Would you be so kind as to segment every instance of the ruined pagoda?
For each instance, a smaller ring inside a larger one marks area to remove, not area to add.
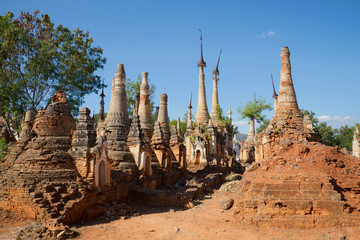
[[[168,98],[166,93],[164,93],[160,95],[160,106],[158,115],[157,122],[159,122],[161,127],[161,130],[164,136],[164,140],[166,144],[168,144],[170,140],[170,131],[168,114],[167,103]]]
[[[124,68],[124,64],[120,63],[117,67],[113,84],[111,99],[108,114],[105,121],[106,123],[106,129],[108,133],[108,142],[109,140],[108,155],[112,162],[112,168],[122,170],[129,169],[138,170],[134,159],[130,152],[128,147],[126,143],[127,135],[129,131],[130,125],[128,110],[127,106],[126,87],[125,89],[126,74]]]
[[[280,55],[282,64],[281,66],[280,83],[277,107],[275,113],[275,117],[285,117],[289,114],[296,116],[300,116],[302,115],[298,105],[291,74],[290,52],[288,47],[282,47]]]
[[[273,86],[274,109],[275,107],[274,115],[271,119],[268,127],[258,136],[256,136],[255,142],[255,160],[258,161],[271,155],[276,152],[289,141],[300,141],[304,142],[309,141],[319,141],[319,136],[313,129],[311,120],[308,115],[304,116],[298,106],[297,100],[291,73],[290,54],[288,47],[282,47],[280,55],[282,66],[281,64],[280,82],[279,93],[278,97]]]
[[[116,71],[114,80],[109,110],[106,120],[106,126],[108,130],[114,130],[119,127],[123,127],[126,132],[129,130],[130,124],[127,105],[126,91],[125,87],[126,75],[124,68],[124,64],[120,63],[117,67],[117,71]]]
[[[150,97],[148,79],[148,72],[143,72],[142,75],[142,82],[140,86],[140,101],[138,110],[138,114],[140,118],[140,122],[142,131],[144,134],[147,141],[150,141],[153,130],[151,116],[150,101]]]
[[[199,66],[199,81],[198,98],[198,102],[197,111],[195,119],[195,124],[198,124],[207,125],[209,121],[210,117],[208,111],[207,103],[206,98],[205,82],[204,67],[206,67],[206,64],[203,58],[202,39],[201,29],[200,31],[201,51],[201,55],[200,60],[197,65],[198,68]]]

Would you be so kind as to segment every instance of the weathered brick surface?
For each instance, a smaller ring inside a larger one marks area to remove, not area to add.
[[[275,226],[303,228],[313,227],[348,226],[358,226],[360,218],[359,165],[354,157],[342,154],[337,148],[325,146],[321,144],[311,144],[291,142],[279,150],[276,155],[263,160],[259,163],[259,167],[252,171],[244,173],[239,192],[239,198],[237,203],[241,210],[239,214],[243,223],[252,223],[264,226]]]

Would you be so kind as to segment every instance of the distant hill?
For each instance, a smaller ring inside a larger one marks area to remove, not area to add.
[[[240,141],[245,141],[248,135],[246,134],[242,134],[238,133],[240,134],[236,134],[236,139]]]

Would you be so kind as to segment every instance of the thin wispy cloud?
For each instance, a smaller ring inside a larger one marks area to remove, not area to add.
[[[352,124],[357,119],[356,117],[346,116],[337,116],[321,115],[323,116],[319,116],[318,119],[321,122],[333,123],[346,124]]]
[[[259,38],[266,38],[275,36],[276,33],[273,31],[269,31],[267,32],[266,32],[259,34],[255,35]]]
[[[248,125],[249,124],[248,121],[237,121],[232,123],[234,124],[232,125],[241,126]]]

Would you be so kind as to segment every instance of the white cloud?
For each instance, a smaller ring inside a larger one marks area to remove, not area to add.
[[[244,121],[246,120],[242,121],[233,122],[233,125],[240,126],[248,125],[249,124],[248,121]]]
[[[268,31],[267,33],[263,33],[255,35],[259,38],[264,38],[271,37],[275,36],[276,33],[273,31]]]
[[[356,117],[346,116],[337,116],[321,115],[323,116],[319,116],[318,118],[320,122],[336,123],[341,124],[346,124],[350,125],[351,124],[357,119]]]

